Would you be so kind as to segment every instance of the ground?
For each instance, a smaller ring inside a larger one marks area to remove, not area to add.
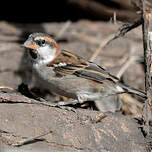
[[[1,132],[0,141],[0,152],[15,151],[47,151],[45,152],[51,151],[55,152],[64,151],[68,152],[79,151],[90,151],[96,152],[101,151],[105,152],[112,151],[120,152],[137,151],[143,152],[149,149],[150,143],[149,139],[144,138],[140,128],[140,125],[135,117],[139,119],[141,118],[141,111],[142,105],[141,101],[144,101],[144,99],[127,95],[121,96],[124,105],[121,111],[112,114],[112,113],[102,120],[96,123],[91,121],[101,112],[90,109],[84,109],[80,107],[74,111],[70,111],[58,108],[36,104],[36,101],[28,98],[16,91],[19,85],[31,72],[30,66],[25,59],[24,49],[21,46],[31,32],[44,32],[49,34],[56,38],[60,48],[69,50],[89,60],[95,53],[97,49],[103,45],[106,41],[112,37],[121,25],[121,23],[114,23],[94,22],[84,20],[74,23],[69,22],[63,23],[24,24],[16,24],[4,22],[0,22],[0,90],[0,120],[1,124],[0,128]],[[118,76],[123,75],[121,78],[124,83],[140,90],[144,90],[144,72],[142,63],[143,61],[143,51],[141,26],[129,33],[124,37],[113,41],[108,45],[102,49],[98,55],[94,60],[94,62],[107,68],[112,73]],[[15,147],[12,145],[17,142],[22,141],[28,138],[36,137],[47,132],[51,132],[46,135],[20,147]],[[59,99],[59,97],[54,95],[45,96],[49,101]],[[31,87],[35,86],[35,78],[31,78]],[[15,89],[12,92],[11,88]]]

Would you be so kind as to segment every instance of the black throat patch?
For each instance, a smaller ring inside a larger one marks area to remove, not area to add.
[[[34,59],[38,58],[37,57],[37,51],[35,50],[29,50],[30,56]]]

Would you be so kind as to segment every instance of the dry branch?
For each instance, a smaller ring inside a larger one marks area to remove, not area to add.
[[[62,36],[69,27],[71,25],[71,21],[69,20],[66,22],[65,23],[58,33],[57,34],[55,38],[57,39],[55,40],[57,40],[62,37]]]
[[[143,19],[140,19],[132,23],[127,23],[122,25],[118,30],[114,38],[113,39],[113,40],[123,36],[130,31],[136,28],[141,25],[143,21],[141,20]]]
[[[113,35],[112,33],[111,35],[110,35],[105,39],[101,42],[103,43],[100,43],[100,44],[91,57],[90,60],[91,61],[93,62],[97,56],[98,56],[101,51],[109,42],[110,40],[111,42],[111,38],[112,40],[114,36]]]
[[[147,95],[147,99],[143,108],[143,114],[142,114],[144,126],[143,129],[147,135],[148,133],[149,135],[149,123],[152,119],[152,88],[151,73],[150,71],[151,67],[151,63],[152,45],[152,8],[148,6],[146,0],[142,0],[143,8],[143,22],[142,26],[143,32],[143,41],[144,51],[145,69],[145,88]]]

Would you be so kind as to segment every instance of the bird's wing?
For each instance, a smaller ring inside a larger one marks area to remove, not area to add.
[[[110,73],[100,66],[94,63],[88,61],[83,58],[71,53],[67,51],[63,50],[54,60],[47,65],[49,67],[54,67],[54,71],[62,77],[62,76],[69,75],[74,75],[80,77],[81,77],[102,83],[106,82],[105,84],[108,82],[109,85],[116,85],[121,87],[117,90],[121,92],[122,92],[127,91],[125,92],[133,93],[145,98],[146,96],[146,94],[145,93],[133,88],[131,88],[125,85],[120,83],[118,78],[110,74]],[[121,88],[121,91],[120,90]],[[125,90],[122,90],[123,89]]]
[[[71,75],[75,75],[79,77],[83,77],[84,78],[93,80],[102,83],[106,80],[113,81],[111,82],[115,82],[119,81],[119,79],[112,75],[110,73],[100,66],[94,63],[88,61],[83,58],[69,52],[64,50],[62,50],[60,54],[51,62],[46,66],[50,67],[54,67],[54,71],[62,76],[70,74]]]

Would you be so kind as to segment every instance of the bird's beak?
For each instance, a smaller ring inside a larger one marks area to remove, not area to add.
[[[22,46],[31,50],[36,50],[37,48],[37,46],[35,42],[31,42],[27,40],[26,42],[25,40],[25,42]]]

